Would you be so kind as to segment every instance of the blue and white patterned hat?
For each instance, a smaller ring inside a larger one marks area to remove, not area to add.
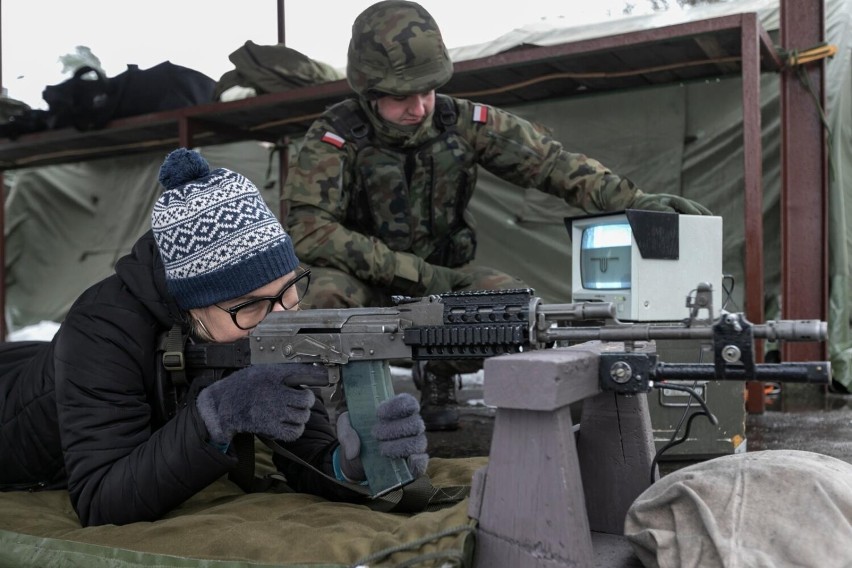
[[[204,158],[197,152],[182,148],[169,153],[160,169],[159,180],[165,190],[155,203],[152,214],[152,228],[165,268],[168,289],[182,309],[203,307],[245,295],[294,270],[299,263],[290,238],[264,201],[255,185],[241,174],[222,168],[212,170]]]

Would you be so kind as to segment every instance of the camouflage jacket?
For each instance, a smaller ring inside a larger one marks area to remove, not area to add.
[[[301,260],[311,265],[335,267],[373,285],[387,287],[405,268],[398,265],[406,256],[397,252],[411,253],[434,264],[457,266],[473,259],[475,236],[467,205],[476,183],[476,166],[481,166],[502,179],[522,187],[532,187],[565,199],[568,203],[591,212],[624,209],[641,193],[629,180],[618,177],[596,161],[581,154],[567,152],[562,145],[528,121],[494,107],[438,95],[434,116],[412,131],[389,125],[374,115],[365,101],[348,100],[332,107],[313,123],[289,172],[283,195],[289,211],[286,225]]]

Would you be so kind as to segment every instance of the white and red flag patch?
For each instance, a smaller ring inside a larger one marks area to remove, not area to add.
[[[480,123],[486,123],[488,116],[488,108],[485,106],[479,104],[475,104],[473,110],[473,121]]]
[[[332,132],[328,131],[322,136],[321,141],[332,145],[339,149],[343,148],[346,142],[343,138]]]

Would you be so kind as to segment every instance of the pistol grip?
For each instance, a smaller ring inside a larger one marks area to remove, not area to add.
[[[371,360],[351,362],[343,366],[341,372],[347,407],[351,424],[357,433],[361,442],[360,456],[366,475],[371,497],[377,497],[410,483],[414,479],[408,467],[405,459],[384,457],[379,453],[378,441],[372,436],[372,430],[377,421],[376,410],[379,404],[395,395],[394,393],[388,361]]]

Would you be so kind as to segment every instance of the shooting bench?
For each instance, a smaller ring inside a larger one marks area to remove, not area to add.
[[[641,566],[623,535],[625,514],[633,501],[650,485],[650,470],[655,452],[646,394],[625,395],[602,391],[599,385],[599,363],[602,352],[623,350],[623,345],[594,341],[571,347],[533,351],[490,358],[485,361],[484,402],[497,408],[488,465],[474,475],[468,515],[478,521],[475,567],[504,566],[529,568]],[[575,434],[570,405],[583,400],[579,434]]]

